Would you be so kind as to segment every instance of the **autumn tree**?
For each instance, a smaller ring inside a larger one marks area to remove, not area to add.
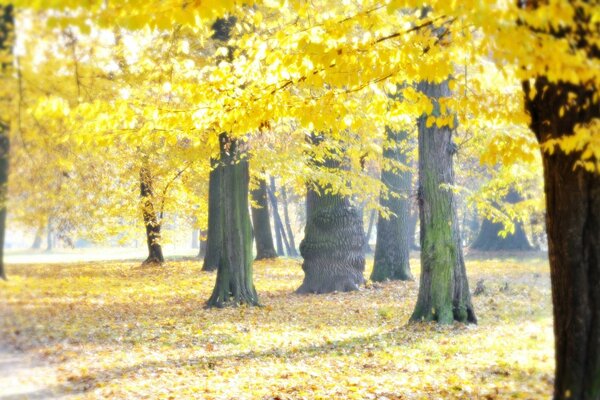
[[[257,260],[277,257],[273,242],[273,238],[271,232],[271,226],[269,214],[267,190],[267,184],[265,179],[263,178],[258,179],[258,187],[251,190],[252,206],[252,215],[253,229],[257,252],[256,257]]]
[[[385,189],[380,196],[380,205],[385,208],[389,215],[379,214],[377,226],[377,239],[371,280],[375,281],[394,280],[408,280],[412,279],[409,262],[409,254],[411,242],[409,238],[410,227],[409,222],[409,196],[411,185],[411,171],[407,165],[408,135],[405,131],[395,131],[388,127],[386,131],[386,139],[383,152],[383,161],[386,165],[382,168],[381,177]]]
[[[11,127],[10,121],[5,112],[0,121],[0,278],[6,279],[6,275],[4,269],[3,254],[4,242],[6,227],[6,216],[7,210],[6,206],[7,196],[7,190],[10,140],[9,136]],[[5,5],[0,8],[0,51],[4,59],[0,64],[2,81],[6,81],[11,72],[11,58],[14,29],[14,24],[13,9],[12,5]]]
[[[337,291],[343,292],[357,290],[364,282],[363,272],[365,267],[363,222],[360,214],[348,197],[342,194],[333,192],[332,188],[314,181],[307,190],[306,205],[307,220],[304,238],[300,244],[300,252],[304,260],[302,265],[305,275],[302,285],[297,289],[297,293],[327,293]],[[313,161],[320,166],[335,171],[343,168],[339,153],[335,154],[336,150],[328,149],[322,137],[312,134],[310,140],[312,146],[320,148],[330,154],[322,161]]]

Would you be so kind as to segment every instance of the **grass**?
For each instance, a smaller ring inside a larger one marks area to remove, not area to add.
[[[293,295],[303,276],[299,261],[287,259],[254,263],[255,283],[264,308],[204,309],[204,303],[211,294],[215,274],[200,272],[200,262],[176,261],[161,269],[139,267],[139,263],[105,262],[47,265],[13,265],[8,268],[11,280],[0,284],[0,341],[41,357],[56,368],[56,376],[46,382],[46,389],[58,396],[68,394],[76,398],[321,399],[548,399],[552,393],[553,344],[548,262],[541,258],[505,258],[467,260],[471,289],[482,279],[486,292],[472,299],[480,322],[478,326],[418,324],[406,325],[417,296],[418,282],[394,282],[371,284],[359,292],[324,295]],[[413,273],[418,276],[418,259],[412,259]]]

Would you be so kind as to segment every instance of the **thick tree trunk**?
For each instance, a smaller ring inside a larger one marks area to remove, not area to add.
[[[286,235],[288,240],[289,246],[288,256],[293,257],[299,257],[296,249],[295,241],[293,233],[289,216],[288,204],[287,193],[285,187],[286,186],[282,186],[282,191],[283,211],[286,230]]]
[[[439,128],[435,125],[426,128],[426,116],[421,116],[418,121],[419,141],[419,193],[421,260],[421,270],[419,292],[416,307],[410,321],[435,321],[439,323],[448,324],[454,321],[476,323],[476,318],[471,301],[460,239],[459,227],[454,196],[451,190],[441,186],[454,184],[453,157],[457,149],[452,142],[452,130],[448,127]],[[419,90],[430,97],[432,101],[450,96],[447,80],[439,84],[424,82],[419,83]],[[439,104],[435,104],[434,114],[439,114]]]
[[[515,228],[514,232],[508,234],[504,237],[499,235],[503,228],[502,223],[497,223],[484,219],[477,237],[471,245],[470,249],[481,251],[530,251],[533,249],[528,240],[522,222],[518,220],[514,222]],[[511,190],[504,200],[512,204],[523,200],[517,191]]]
[[[392,214],[385,218],[380,212],[377,227],[377,240],[376,244],[373,270],[370,279],[374,281],[397,280],[413,280],[410,270],[409,259],[410,244],[409,237],[410,232],[409,221],[409,198],[412,176],[409,170],[402,171],[393,165],[387,165],[382,170],[381,179],[388,192],[380,194],[380,205],[388,209]],[[395,132],[386,127],[387,142],[384,149],[383,156],[385,161],[407,165],[406,151],[400,147],[407,141],[408,136],[406,132]]]
[[[553,154],[542,152],[544,169],[547,215],[546,219],[554,311],[554,327],[556,352],[555,399],[600,400],[600,174],[587,172],[583,167],[575,166],[581,155],[578,151],[567,155],[559,149]],[[541,143],[573,134],[575,125],[588,123],[595,118],[600,118],[600,106],[597,90],[566,83],[550,83],[544,78],[538,78],[535,83],[536,94],[532,96],[529,82],[524,83],[526,108],[531,116],[531,128]]]
[[[223,167],[219,161],[213,160],[211,163],[212,169],[209,176],[209,190],[208,213],[208,227],[206,241],[206,248],[202,270],[205,271],[215,271],[218,267],[221,256],[222,242],[222,226],[220,193]]]
[[[337,291],[343,292],[357,290],[364,282],[363,272],[365,267],[363,222],[359,212],[351,203],[347,197],[336,194],[325,193],[325,188],[317,186],[315,190],[312,185],[308,188],[306,201],[307,223],[305,229],[305,236],[300,245],[300,252],[304,260],[302,267],[305,274],[304,280],[297,293],[327,293]],[[340,168],[339,163],[328,159],[323,165],[329,168]]]
[[[251,191],[252,200],[258,207],[252,207],[252,221],[255,240],[257,253],[256,260],[275,258],[277,257],[273,242],[269,213],[267,193],[267,185],[266,180],[260,178],[258,187]]]
[[[248,167],[248,161],[240,151],[237,142],[228,138],[227,134],[220,134],[220,141],[222,172],[220,191],[221,210],[220,214],[222,230],[222,248],[217,272],[216,283],[212,295],[206,305],[210,307],[222,307],[228,304],[237,305],[241,304],[258,305],[258,297],[253,283],[252,262],[252,229],[249,212],[248,195],[249,174]]]
[[[160,264],[164,263],[164,259],[160,242],[161,240],[161,226],[154,209],[153,200],[153,192],[151,171],[144,165],[140,170],[140,192],[142,204],[142,209],[143,219],[146,230],[146,239],[148,250],[148,257],[142,264]]]

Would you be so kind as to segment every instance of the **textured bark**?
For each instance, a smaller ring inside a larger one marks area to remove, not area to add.
[[[10,121],[3,116],[0,125],[0,279],[6,279],[6,275],[4,267],[4,248],[6,225],[6,218],[7,210],[6,206],[8,177],[10,141],[9,139],[10,129]],[[10,50],[13,44],[11,38],[11,33],[14,29],[14,18],[12,5],[0,6],[0,51]],[[3,76],[11,72],[7,70],[11,67],[11,61],[4,61],[1,66]]]
[[[515,228],[514,232],[508,234],[504,237],[500,236],[500,233],[504,228],[502,223],[496,223],[484,218],[477,237],[471,245],[470,249],[481,251],[530,251],[533,249],[528,240],[521,220],[514,222]],[[517,191],[511,190],[504,200],[513,204],[523,200]]]
[[[289,247],[288,252],[288,256],[293,257],[299,257],[296,248],[295,241],[293,233],[289,216],[288,204],[287,193],[285,187],[286,186],[282,186],[282,193],[283,211],[286,230],[286,234],[288,241]]]
[[[441,186],[454,184],[453,157],[457,149],[452,142],[452,130],[448,127],[439,128],[435,125],[426,128],[426,116],[421,116],[418,121],[419,141],[419,192],[418,196],[420,216],[421,270],[419,292],[416,306],[410,321],[432,321],[448,324],[454,321],[476,323],[476,318],[471,301],[460,238],[455,199],[452,191]],[[447,81],[438,84],[423,82],[419,84],[419,90],[430,97],[433,101],[450,95]],[[439,104],[435,105],[434,114],[439,114]]]
[[[307,191],[306,205],[307,221],[305,229],[305,236],[300,245],[300,252],[304,260],[302,267],[305,274],[304,280],[297,293],[327,293],[337,291],[343,292],[357,290],[364,282],[363,274],[365,266],[363,221],[357,208],[352,205],[347,197],[335,194],[326,194],[324,188],[317,186],[315,190],[311,184]],[[340,168],[339,163],[328,159],[323,165],[330,168]]]
[[[252,228],[250,219],[248,199],[248,190],[249,176],[247,159],[240,152],[236,141],[228,138],[227,134],[220,134],[221,162],[223,166],[220,191],[221,210],[220,214],[222,229],[222,244],[221,255],[217,271],[216,283],[212,294],[206,305],[210,307],[222,307],[228,304],[237,305],[241,304],[258,305],[258,297],[253,283],[252,262]]]
[[[374,260],[374,265],[371,277],[372,281],[399,280],[413,280],[410,270],[409,259],[410,243],[409,236],[410,232],[409,219],[409,198],[412,176],[411,171],[401,171],[391,166],[385,166],[382,171],[381,179],[388,192],[380,194],[380,205],[388,209],[392,214],[386,218],[380,213],[378,218],[377,231],[377,239]],[[387,142],[383,154],[384,160],[407,165],[407,157],[405,151],[400,146],[407,140],[408,136],[406,132],[395,132],[386,127],[386,136]]]
[[[553,298],[556,367],[554,399],[600,400],[600,175],[588,172],[580,167],[574,167],[581,154],[577,152],[567,155],[558,149],[554,154],[542,153],[547,211],[546,219]],[[540,143],[572,134],[576,124],[582,124],[600,117],[600,105],[596,90],[561,82],[552,84],[542,77],[535,81],[536,94],[531,96],[529,82],[524,83],[526,108],[531,116],[531,128]],[[596,51],[594,58],[600,58],[600,51]],[[563,115],[559,116],[559,110],[563,110]],[[575,104],[568,98],[575,98]]]
[[[209,190],[208,213],[208,226],[206,242],[206,248],[202,270],[205,271],[215,271],[219,265],[219,261],[221,256],[222,240],[221,209],[220,191],[221,185],[222,166],[218,161],[214,160],[210,163],[212,168],[209,177]]]
[[[146,239],[148,250],[148,257],[142,264],[160,264],[164,263],[164,259],[160,242],[161,240],[161,226],[154,209],[153,200],[153,196],[152,177],[149,169],[144,165],[140,170],[140,192],[142,204],[142,211],[143,219],[146,230]]]
[[[252,207],[252,221],[257,253],[256,260],[273,258],[277,257],[273,242],[269,213],[267,193],[267,184],[264,179],[260,179],[258,187],[251,191],[252,200],[258,207]]]

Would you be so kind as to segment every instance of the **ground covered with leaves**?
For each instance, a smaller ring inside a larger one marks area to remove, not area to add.
[[[418,282],[392,282],[369,285],[359,292],[324,295],[294,295],[303,278],[299,260],[284,259],[254,263],[255,283],[264,307],[246,308],[204,309],[204,304],[212,290],[216,274],[200,272],[200,261],[175,261],[162,268],[140,268],[138,263],[100,262],[81,264],[9,266],[10,282],[0,284],[0,344],[39,358],[57,372],[43,384],[43,393],[78,398],[313,399],[548,399],[552,393],[553,343],[548,263],[543,255],[466,260],[472,292],[478,284],[484,292],[472,298],[480,323],[476,326],[456,325],[441,327],[430,324],[407,324],[417,296]],[[418,258],[412,258],[413,273],[418,276]]]

